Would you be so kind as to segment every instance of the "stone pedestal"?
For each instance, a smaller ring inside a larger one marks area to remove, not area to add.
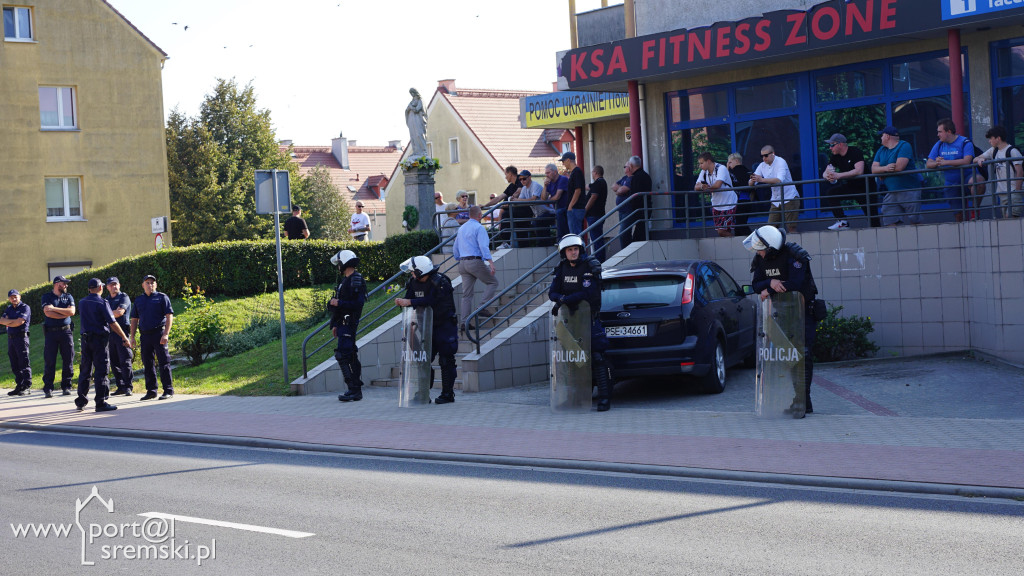
[[[402,212],[409,205],[416,206],[419,212],[419,222],[415,230],[433,230],[433,217],[436,212],[434,198],[435,183],[432,171],[421,169],[410,169],[404,173],[405,183],[405,203],[402,207]]]

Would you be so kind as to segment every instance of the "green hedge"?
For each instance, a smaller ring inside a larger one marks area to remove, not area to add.
[[[174,297],[182,296],[181,291],[186,280],[210,296],[247,296],[277,290],[276,249],[274,240],[208,243],[153,252],[123,259],[99,268],[87,269],[69,277],[69,292],[78,300],[86,295],[88,279],[95,277],[105,280],[112,276],[119,277],[123,290],[134,297],[140,293],[142,277],[151,273],[158,278],[158,289]],[[282,241],[282,263],[285,288],[291,288],[335,282],[338,278],[336,269],[330,263],[331,256],[343,249],[353,250],[360,258],[360,272],[370,282],[385,280],[397,272],[400,263],[411,256],[423,254],[437,245],[438,237],[434,231],[418,231],[388,237],[382,242],[331,241],[327,240]],[[40,302],[43,294],[52,289],[52,284],[41,284],[22,291],[22,298],[32,309],[33,324],[43,321]]]

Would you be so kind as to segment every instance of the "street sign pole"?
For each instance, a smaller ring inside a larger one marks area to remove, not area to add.
[[[285,312],[283,278],[282,251],[281,242],[280,217],[280,206],[277,176],[279,170],[272,170],[272,177],[274,196],[274,213],[275,229],[279,301],[283,367],[285,384],[289,385],[287,352]]]

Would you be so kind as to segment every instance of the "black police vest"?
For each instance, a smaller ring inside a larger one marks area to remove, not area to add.
[[[564,260],[556,268],[556,277],[560,279],[561,287],[560,294],[567,295],[585,291],[589,292],[586,298],[591,307],[592,312],[598,312],[601,306],[600,279],[601,270],[600,261],[592,256],[586,256],[575,266]],[[594,290],[588,290],[591,286]]]
[[[363,305],[366,299],[366,287],[364,279],[358,272],[355,272],[342,280],[336,289],[335,298],[339,300],[339,305],[335,311],[336,316],[341,315],[353,315],[357,317],[361,316]]]

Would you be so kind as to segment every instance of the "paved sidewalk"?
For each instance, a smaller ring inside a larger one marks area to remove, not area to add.
[[[0,397],[0,427],[136,436],[373,454],[402,454],[421,457],[783,482],[803,484],[1024,498],[1024,369],[955,357],[944,356],[902,361],[878,361],[816,367],[814,394],[815,413],[802,420],[762,420],[753,413],[753,377],[750,371],[732,371],[725,394],[710,396],[681,392],[675,383],[628,382],[620,384],[610,413],[554,414],[547,407],[547,388],[531,386],[474,394],[457,394],[455,404],[400,409],[395,388],[364,388],[364,401],[342,405],[333,396],[287,397],[175,396],[172,400],[139,402],[140,396],[113,399],[120,409],[113,413],[77,412],[68,396],[47,400],[37,391],[28,397]]]

